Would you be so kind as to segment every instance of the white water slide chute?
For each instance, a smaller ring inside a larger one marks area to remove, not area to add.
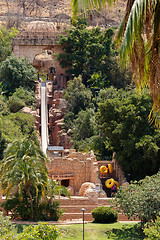
[[[48,120],[47,103],[47,89],[46,84],[45,82],[41,82],[41,137],[42,149],[45,154],[47,153],[48,141]]]

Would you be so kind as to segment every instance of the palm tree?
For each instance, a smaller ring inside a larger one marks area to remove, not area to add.
[[[153,107],[151,114],[153,120],[158,120],[160,116],[160,54],[160,1],[156,0],[128,0],[127,2],[125,15],[122,21],[116,38],[117,42],[121,45],[120,53],[121,63],[125,64],[128,60],[131,64],[133,70],[134,76],[135,81],[139,89],[148,86],[154,102]],[[89,10],[106,8],[106,1],[102,0],[71,0],[72,9],[74,17],[78,11],[85,11]],[[113,1],[109,0],[107,1],[109,4]],[[160,121],[157,121],[158,125],[160,125]]]
[[[60,194],[61,196],[62,194],[68,197],[70,197],[70,195],[66,187],[65,187],[61,185],[60,185],[59,181],[56,181],[52,179],[48,178],[47,191],[47,193],[46,191],[48,201],[51,202],[54,198],[55,200],[55,195],[58,195],[60,198]]]
[[[16,140],[8,146],[5,152],[5,156],[0,165],[0,169],[1,185],[3,192],[6,196],[6,197],[11,196],[17,192],[18,192],[20,197],[22,198],[24,190],[28,195],[30,199],[31,213],[31,218],[34,219],[33,201],[33,197],[30,189],[34,187],[36,191],[36,199],[38,196],[39,191],[44,194],[47,182],[48,175],[46,165],[46,157],[38,146],[34,144],[31,140],[24,139],[20,142]]]

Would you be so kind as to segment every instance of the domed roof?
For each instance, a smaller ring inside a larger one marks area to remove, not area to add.
[[[56,27],[54,23],[53,22],[37,21],[33,21],[29,23],[24,31],[32,33],[31,32],[37,33],[38,32],[54,32],[56,31]]]
[[[55,25],[53,22],[37,21],[33,21],[28,24],[27,27],[20,32],[13,41],[13,45],[54,45],[56,44],[59,37],[58,38],[58,34],[62,34],[62,32],[58,31],[57,30]]]

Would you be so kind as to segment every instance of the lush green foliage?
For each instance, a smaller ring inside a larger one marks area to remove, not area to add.
[[[53,240],[57,239],[57,238],[60,234],[58,230],[55,226],[56,225],[50,225],[47,223],[39,223],[38,225],[34,226],[28,226],[22,234],[19,234],[18,238],[17,236],[17,240],[49,240]]]
[[[9,221],[10,217],[6,216],[7,217],[3,217],[3,213],[1,211],[0,213],[0,239],[3,240],[12,240],[13,238],[13,230],[14,228],[10,220]]]
[[[16,112],[18,113],[12,113],[7,116],[3,116],[2,119],[1,130],[3,134],[3,136],[8,140],[6,141],[11,142],[15,140],[15,139],[20,140],[24,138],[24,137],[29,138],[36,142],[37,144],[37,133],[34,126],[35,118],[31,115],[20,112]]]
[[[94,96],[82,83],[80,78],[76,78],[72,81],[69,81],[67,89],[65,91],[65,98],[68,102],[66,115],[65,118],[65,129],[71,129],[70,133],[72,137],[73,145],[77,150],[84,151],[93,150],[98,159],[108,159],[112,157],[113,152],[116,152],[118,160],[128,179],[143,179],[146,175],[151,175],[157,172],[160,164],[159,159],[160,135],[153,125],[149,124],[148,117],[150,111],[152,107],[152,100],[147,90],[143,91],[140,96],[135,90],[125,91],[127,90],[118,90],[112,87],[105,89],[101,89],[98,94],[97,99]],[[96,114],[95,109],[96,104],[98,107],[98,111]]]
[[[0,160],[3,159],[3,154],[5,149],[7,145],[7,144],[6,140],[4,136],[2,136],[2,132],[0,130]]]
[[[28,61],[27,59],[20,59],[14,56],[14,55],[10,55],[6,60],[2,62],[0,69],[0,76],[2,80],[3,91],[5,91],[7,95],[14,92],[16,89],[17,88],[21,86],[29,89],[34,89],[35,84],[34,81],[36,78],[36,72],[35,70]]]
[[[73,121],[76,117],[78,113],[82,110],[86,110],[90,105],[91,101],[91,91],[86,88],[82,82],[82,78],[80,77],[76,78],[73,78],[75,79],[69,81],[67,87],[64,92],[64,96],[67,102],[67,113],[66,111],[64,122],[65,120],[65,128],[68,129],[72,127]]]
[[[0,112],[2,115],[6,115],[10,113],[10,111],[8,107],[7,98],[5,95],[0,95]]]
[[[54,199],[55,194],[63,194],[69,196],[66,188],[61,186],[60,186],[59,182],[56,182],[48,178],[48,174],[46,166],[46,157],[40,148],[31,140],[24,139],[21,141],[15,141],[10,144],[5,151],[5,155],[3,159],[0,164],[1,187],[4,195],[8,198],[2,205],[7,212],[10,211],[13,219],[21,218],[23,220],[33,219],[44,220],[53,220],[57,221],[63,212],[63,210],[59,210],[59,203],[56,201]]]
[[[17,112],[25,106],[25,105],[24,101],[23,101],[17,97],[16,97],[12,95],[13,96],[9,97],[8,104],[10,111],[14,113]]]
[[[121,61],[124,65],[129,60],[132,66],[135,81],[139,89],[148,87],[150,91],[154,103],[150,118],[155,121],[155,124],[160,127],[160,114],[159,107],[160,109],[159,86],[160,79],[159,68],[159,55],[160,47],[159,43],[160,29],[160,20],[159,16],[160,6],[160,2],[157,0],[153,0],[149,1],[143,0],[142,1],[136,0],[133,1],[127,0],[125,14],[123,18],[116,38],[116,42],[121,45],[120,53]],[[81,12],[81,14],[88,13],[89,15],[91,11],[106,9],[106,1],[96,0],[82,1],[84,0],[71,0],[72,9],[74,18],[77,14],[77,12]],[[107,4],[111,5],[112,1],[107,0]]]
[[[12,41],[17,34],[18,34],[18,30],[14,29],[16,28],[10,28],[8,31],[5,27],[1,26],[0,29],[0,62],[4,61],[7,57],[11,55],[12,49]]]
[[[35,220],[50,221],[50,220],[54,221],[58,221],[60,217],[63,213],[63,209],[59,209],[59,207],[60,203],[54,199],[55,195],[62,194],[68,196],[70,196],[69,195],[66,188],[62,186],[57,182],[51,183],[49,178],[46,184],[45,192],[42,197],[42,193],[39,187],[38,186],[39,192],[37,198],[36,196],[36,192],[34,187],[32,185],[31,189],[31,193],[33,200],[33,206],[34,218]],[[28,220],[32,219],[31,212],[31,203],[29,197],[29,195],[25,192],[27,191],[22,191],[21,195],[20,197],[19,193],[14,194],[9,198],[2,204],[3,208],[8,212],[11,212],[11,215],[12,219],[17,219],[21,218],[23,220]]]
[[[29,91],[25,89],[20,87],[13,93],[13,95],[8,98],[4,95],[0,95],[0,130],[2,133],[2,138],[7,140],[5,141],[10,142],[11,142],[15,140],[15,139],[20,140],[24,138],[25,137],[30,138],[36,142],[38,142],[37,137],[37,132],[34,125],[35,125],[35,117],[30,114],[26,114],[22,112],[16,112],[19,110],[24,106],[32,106],[32,110],[35,106],[35,98],[34,93],[33,91]],[[2,146],[1,151],[3,148]]]
[[[70,74],[74,74],[75,78],[82,74],[82,80],[85,85],[89,85],[93,87],[101,87],[99,88],[107,87],[113,85],[116,87],[125,87],[130,81],[129,76],[126,71],[120,71],[116,55],[117,55],[113,49],[112,42],[112,38],[114,34],[113,29],[109,29],[102,31],[98,28],[87,29],[87,21],[83,18],[77,18],[76,20],[72,20],[71,23],[72,25],[70,29],[66,31],[67,35],[66,36],[62,35],[60,38],[59,42],[63,47],[65,53],[58,54],[58,59],[63,67],[68,68],[67,72]]]
[[[77,117],[73,122],[72,138],[74,142],[74,145],[75,147],[77,143],[79,145],[81,141],[86,140],[88,138],[92,137],[96,132],[95,119],[94,110],[92,109],[88,109],[85,111],[81,110],[77,115]]]
[[[116,153],[118,161],[120,164],[126,175],[129,174],[131,179],[142,179],[147,175],[151,175],[158,172],[160,161],[159,163],[159,158],[160,136],[158,131],[156,131],[155,126],[149,124],[148,119],[148,115],[152,107],[152,101],[150,96],[147,91],[147,90],[139,94],[134,90],[128,92],[121,90],[117,91],[116,89],[111,88],[104,90],[100,91],[99,98],[99,104],[98,112],[96,117],[98,122],[101,136],[103,136],[105,145],[107,149],[111,151]]]
[[[42,151],[40,150],[39,146],[35,145],[32,140],[23,139],[21,142],[15,141],[7,147],[4,158],[1,162],[0,166],[1,186],[4,193],[7,197],[14,195],[17,191],[19,198],[24,199],[24,195],[26,195],[26,201],[30,204],[31,214],[31,219],[35,218],[33,207],[33,201],[34,197],[36,202],[37,201],[39,193],[43,194],[45,190],[45,186],[47,185],[47,177],[46,158]]]
[[[28,91],[27,89],[20,87],[16,89],[12,96],[9,97],[8,101],[8,105],[11,112],[15,112],[19,111],[22,107],[27,106],[34,108],[36,103],[34,92],[32,90]]]
[[[159,216],[160,202],[160,172],[157,173],[157,174],[150,177],[148,176],[142,180],[138,182],[136,181],[129,185],[129,187],[122,186],[119,188],[115,197],[114,204],[117,208],[123,211],[123,213],[127,214],[128,218],[131,219],[135,219],[137,216],[140,220],[142,225],[147,222],[153,221]]]
[[[98,207],[93,210],[92,211],[92,215],[94,219],[94,222],[97,223],[113,223],[117,221],[118,217],[118,215],[116,211],[110,207],[103,206],[99,206],[101,207]]]
[[[160,240],[160,217],[156,217],[158,218],[154,221],[156,222],[152,222],[151,226],[147,227],[149,226],[145,226],[144,231],[145,235],[147,236],[146,240]]]

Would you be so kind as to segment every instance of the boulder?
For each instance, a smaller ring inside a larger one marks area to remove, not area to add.
[[[97,204],[98,202],[98,192],[96,191],[94,190],[96,189],[88,188],[85,192],[84,196],[87,197],[88,197],[89,200]]]
[[[85,196],[85,194],[86,190],[91,189],[93,189],[95,192],[95,184],[90,182],[86,182],[82,184],[80,188],[79,193],[78,195],[81,196]]]

